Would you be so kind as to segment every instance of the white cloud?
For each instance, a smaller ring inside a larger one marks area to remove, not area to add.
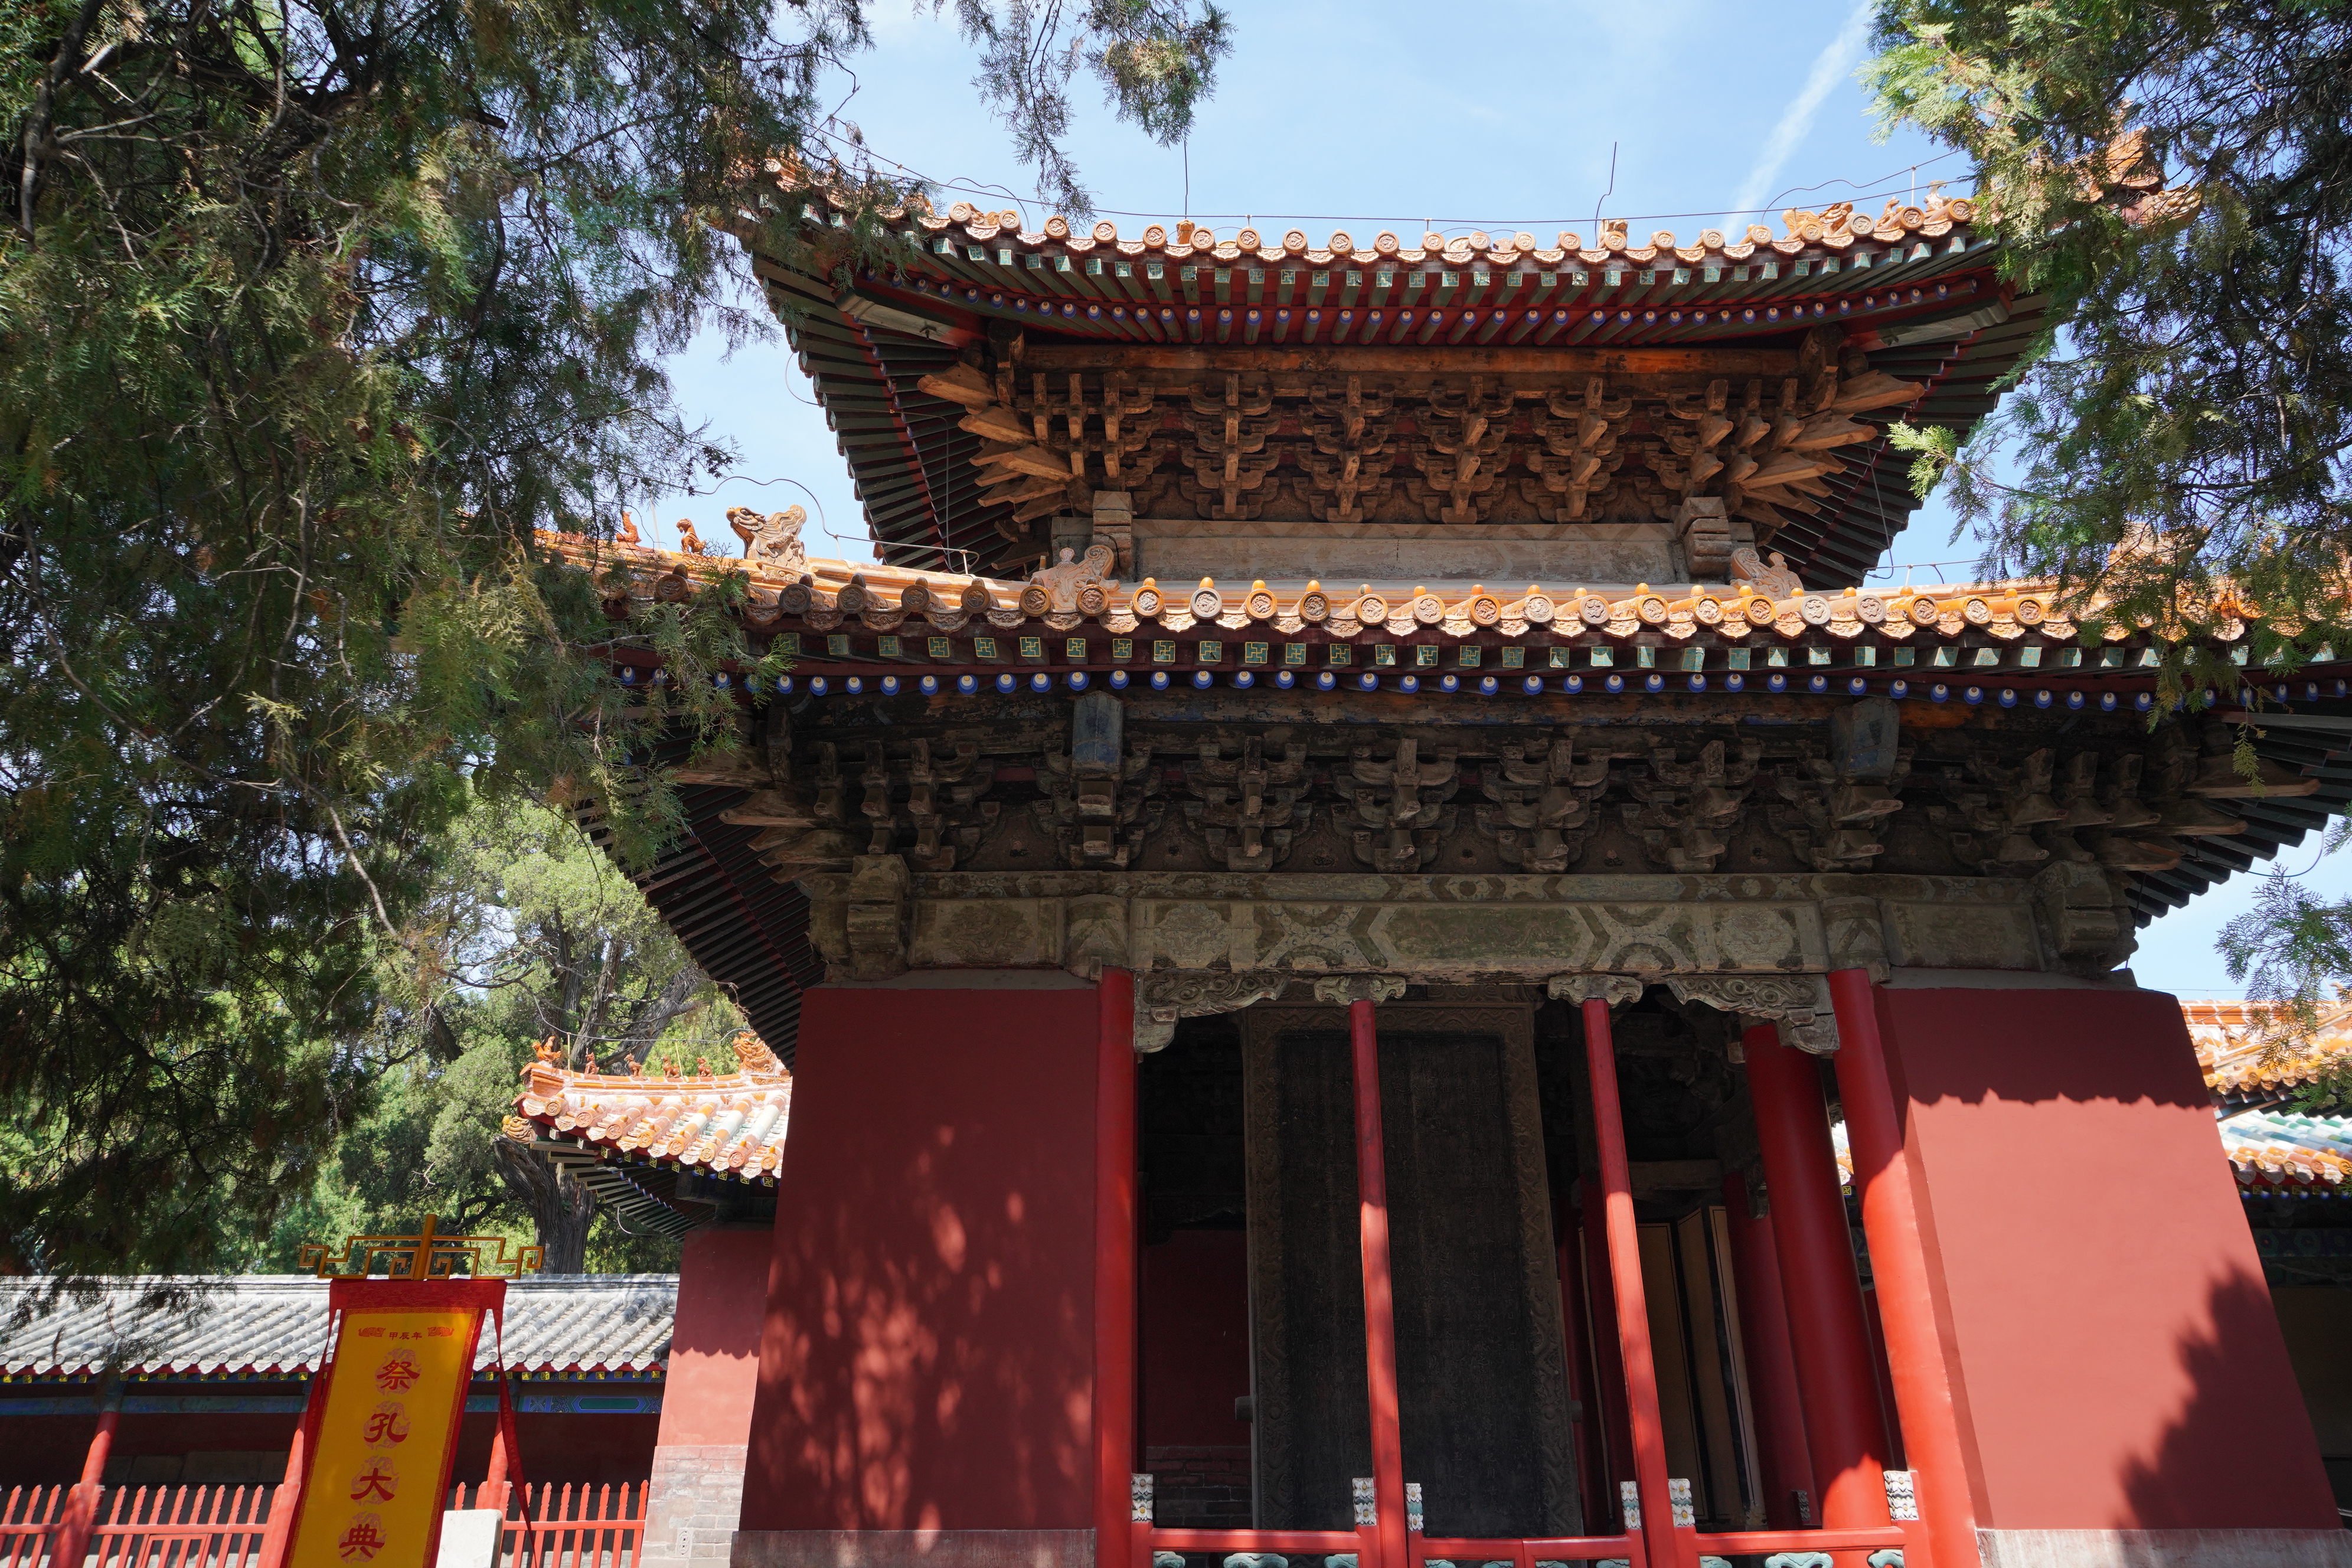
[[[1790,101],[1770,132],[1735,203],[1734,212],[1751,212],[1778,192],[1776,184],[1793,152],[1809,132],[1822,103],[1855,64],[1864,45],[1872,9],[1872,0],[1858,0],[1838,33],[1816,58],[1802,88]],[[1740,226],[1756,219],[1743,216],[1729,221]]]

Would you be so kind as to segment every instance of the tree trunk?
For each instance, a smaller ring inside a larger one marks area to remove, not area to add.
[[[677,1018],[696,1009],[698,993],[706,982],[698,966],[689,961],[670,980],[661,992],[639,1004],[616,1038],[616,1060],[634,1063],[644,1059],[665,1029]]]
[[[583,1274],[588,1232],[595,1212],[594,1195],[547,1156],[501,1138],[496,1143],[501,1178],[517,1201],[528,1207],[533,1217],[536,1242],[543,1250],[542,1271],[556,1274]]]

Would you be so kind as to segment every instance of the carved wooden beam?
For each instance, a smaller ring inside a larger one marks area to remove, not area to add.
[[[1486,374],[1560,376],[1590,373],[1781,376],[1795,374],[1798,357],[1795,349],[1722,348],[1540,348],[1459,345],[1412,347],[1404,346],[1032,344],[1025,350],[1023,367],[1033,371],[1149,370],[1159,372],[1315,372],[1336,375]]]

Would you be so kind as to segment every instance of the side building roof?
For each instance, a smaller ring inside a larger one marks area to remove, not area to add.
[[[742,1030],[732,1040],[736,1071],[714,1074],[706,1060],[693,1076],[663,1076],[573,1070],[544,1045],[504,1126],[504,1134],[558,1162],[636,1230],[677,1236],[719,1214],[713,1196],[730,1189],[775,1186],[789,1121],[792,1077],[757,1035]]]
[[[2294,1094],[2352,1065],[2352,1005],[2340,1005],[2322,1014],[2317,1032],[2308,1041],[2283,1047],[2266,1030],[2276,1011],[2266,1004],[2243,1001],[2184,1002],[2183,1010],[2209,1088],[2217,1101],[2217,1125],[2240,1187],[2248,1194],[2333,1195],[2352,1192],[2352,1115],[2304,1113],[2288,1102]]]
[[[13,1378],[89,1375],[110,1372],[144,1376],[306,1375],[320,1366],[328,1331],[329,1281],[301,1275],[130,1276],[100,1280],[93,1294],[67,1293],[47,1300],[53,1281],[37,1278],[0,1279],[0,1373]],[[509,1371],[536,1373],[658,1371],[668,1358],[677,1293],[677,1275],[528,1276],[509,1282],[503,1336],[504,1364]],[[479,1373],[499,1364],[500,1346],[486,1328],[474,1364]]]

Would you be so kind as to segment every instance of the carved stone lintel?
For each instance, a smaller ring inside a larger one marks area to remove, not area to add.
[[[1282,994],[1292,977],[1281,971],[1186,972],[1154,973],[1139,977],[1137,988],[1136,1049],[1145,1055],[1163,1048],[1171,1042],[1177,1019],[1235,1011]]]
[[[1665,982],[1678,1001],[1700,1003],[1718,1010],[1777,1023],[1784,1043],[1814,1055],[1832,1055],[1840,1046],[1825,977],[1819,974],[1799,973],[1780,975],[1710,974],[1668,976]]]
[[[1865,897],[1824,899],[1820,904],[1830,969],[1860,968],[1869,972],[1874,984],[1885,984],[1891,973],[1882,915],[1876,900]]]
[[[2034,878],[2032,887],[2040,910],[2042,928],[2055,967],[2084,974],[2101,973],[2128,960],[2136,945],[2136,931],[2129,907],[2112,878],[2095,867],[2063,862],[2050,866]]]
[[[1132,496],[1128,492],[1099,490],[1095,493],[1089,545],[1101,544],[1112,552],[1114,574],[1120,580],[1134,581],[1138,574],[1135,568]]]
[[[910,875],[904,858],[893,854],[855,857],[847,888],[845,937],[851,978],[860,980],[887,979],[906,971],[907,962]]]
[[[1400,1000],[1405,993],[1407,983],[1402,976],[1376,974],[1349,974],[1318,979],[1313,984],[1313,994],[1318,1002],[1343,1005],[1362,1001],[1380,1003]]]
[[[1129,950],[1127,900],[1106,895],[1079,895],[1067,900],[1065,914],[1064,968],[1080,979],[1097,980],[1106,967],[1126,967]]]
[[[1554,975],[1548,981],[1548,994],[1553,999],[1578,1002],[1598,999],[1612,1006],[1638,1001],[1645,989],[1645,982],[1638,975],[1599,973]]]

